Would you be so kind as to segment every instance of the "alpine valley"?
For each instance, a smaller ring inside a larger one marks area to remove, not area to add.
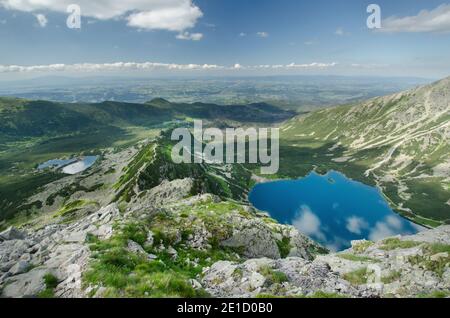
[[[367,297],[450,297],[450,77],[428,85],[362,102],[303,113],[265,103],[230,105],[172,103],[164,99],[155,99],[143,104],[117,102],[77,103],[39,101],[0,97],[0,293],[2,297],[285,297],[312,298]],[[171,129],[190,125],[197,118],[212,127],[280,127],[280,171],[270,179],[296,179],[306,177],[312,172],[323,175],[336,170],[352,180],[377,188],[394,212],[422,227],[418,233],[384,238],[377,241],[359,240],[351,242],[351,248],[337,252],[330,252],[294,225],[282,224],[250,204],[248,194],[257,183],[271,181],[258,174],[261,168],[254,164],[174,164],[171,159]],[[74,164],[83,167],[71,175],[63,168]]]

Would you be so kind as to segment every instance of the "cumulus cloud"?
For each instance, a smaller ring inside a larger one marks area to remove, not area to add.
[[[363,229],[367,229],[369,226],[369,224],[363,219],[355,216],[351,216],[353,217],[348,218],[346,222],[346,227],[348,231],[354,234],[361,235]]]
[[[371,231],[370,236],[369,234],[369,239],[373,241],[378,241],[388,237],[395,236],[396,234],[395,230],[390,227],[387,223],[383,222],[377,222],[375,226]]]
[[[292,225],[296,228],[301,232],[309,236],[314,237],[322,241],[326,241],[326,237],[321,228],[321,222],[317,215],[313,213],[309,206],[303,205],[300,209],[298,213],[296,218],[292,221]]]
[[[187,32],[183,32],[177,35],[176,38],[182,40],[187,40],[198,41],[202,39],[203,38],[203,34],[201,33],[192,33],[185,31]]]
[[[148,30],[157,30],[159,29],[180,32],[195,26],[198,19],[204,15],[198,6],[194,4],[192,0],[134,0],[130,1],[116,0],[77,0],[76,2],[80,7],[83,16],[101,20],[118,19],[122,19],[126,20],[129,26]],[[0,0],[0,6],[10,10],[16,10],[26,12],[34,12],[47,10],[66,14],[66,10],[69,5],[73,3],[73,0]]]
[[[371,231],[369,237],[371,240],[376,241],[389,237],[394,236],[399,233],[404,232],[404,225],[400,217],[393,215],[386,217],[383,221],[377,222],[375,226]]]
[[[450,32],[450,4],[443,4],[432,10],[423,10],[414,16],[399,17],[393,16],[382,21],[382,28],[378,31],[387,32],[412,32],[410,33],[419,32]]]
[[[247,34],[244,32],[242,32],[238,35],[241,37],[245,37]]]
[[[48,22],[48,21],[45,15],[41,14],[35,14],[35,16],[40,27],[45,28]]]
[[[40,72],[91,72],[114,71],[149,71],[156,70],[179,71],[224,70],[234,71],[245,70],[255,71],[260,70],[283,70],[322,69],[335,66],[337,63],[323,63],[297,64],[293,63],[285,65],[257,65],[245,66],[240,64],[236,64],[232,66],[225,66],[213,64],[181,64],[165,63],[145,62],[141,63],[133,62],[117,62],[115,63],[103,63],[99,64],[93,63],[65,64],[58,64],[36,65],[27,66],[17,65],[0,65],[0,73],[17,73]]]
[[[266,38],[270,36],[269,35],[267,32],[257,32],[257,36],[262,38]]]
[[[401,230],[403,226],[402,221],[399,217],[393,215],[386,217],[386,223],[392,228],[397,230]]]
[[[208,64],[175,64],[157,63],[147,62],[143,63],[127,62],[119,62],[115,63],[93,64],[92,63],[70,64],[58,64],[40,65],[30,66],[8,65],[9,66],[0,65],[0,73],[17,72],[15,73],[36,72],[91,72],[114,71],[153,70],[167,70],[171,71],[202,70],[221,69],[221,66]]]

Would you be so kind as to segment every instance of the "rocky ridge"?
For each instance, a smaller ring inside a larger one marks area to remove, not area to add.
[[[374,243],[366,241],[353,242],[353,248],[340,253],[320,255],[324,250],[290,226],[280,225],[249,207],[208,194],[186,197],[180,201],[180,193],[187,195],[192,180],[175,180],[166,182],[151,190],[152,196],[142,196],[144,201],[136,208],[120,213],[117,204],[111,204],[75,222],[68,224],[52,224],[37,230],[19,230],[13,227],[0,234],[1,289],[2,297],[22,297],[45,296],[50,288],[54,297],[105,297],[118,294],[124,297],[132,296],[112,285],[106,280],[97,280],[95,284],[87,278],[99,261],[91,242],[113,242],[117,234],[122,232],[127,224],[137,224],[145,227],[144,240],[126,238],[123,252],[141,258],[140,266],[164,262],[170,268],[170,262],[189,262],[191,267],[197,269],[197,274],[185,278],[190,287],[216,297],[413,297],[424,295],[447,295],[450,290],[450,226],[445,226],[412,236],[393,238]],[[196,250],[205,252],[205,262],[199,256],[185,257],[186,253]],[[229,249],[229,254],[222,255],[224,260],[214,259],[213,255],[220,249]],[[51,287],[48,282],[52,276],[57,282]],[[139,296],[152,297],[151,292]],[[129,275],[138,275],[134,268]],[[163,198],[166,204],[158,204]]]

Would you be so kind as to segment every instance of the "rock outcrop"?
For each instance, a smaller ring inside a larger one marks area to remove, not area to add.
[[[145,222],[150,219],[154,230],[147,232],[142,245],[132,240],[127,241],[127,251],[143,258],[148,262],[161,262],[162,255],[169,255],[172,261],[179,261],[179,254],[185,255],[191,249],[213,253],[212,241],[217,241],[221,247],[236,251],[235,260],[221,260],[204,267],[202,275],[188,281],[195,281],[195,288],[201,288],[214,297],[250,297],[263,296],[302,297],[415,297],[425,295],[447,295],[450,288],[449,225],[405,237],[396,237],[378,242],[354,241],[351,249],[333,254],[318,255],[318,251],[325,252],[319,246],[292,227],[278,224],[248,207],[225,201],[211,195],[194,196],[181,200],[177,199],[172,201],[170,195],[166,197],[167,204],[144,213],[144,204],[136,211],[121,214],[116,204],[112,204],[71,224],[52,224],[38,230],[23,231],[11,228],[1,234],[3,240],[0,244],[0,282],[2,297],[21,297],[38,296],[47,290],[46,276],[51,275],[58,280],[53,292],[56,297],[87,297],[95,289],[94,295],[101,296],[107,286],[88,286],[83,283],[83,275],[89,268],[93,260],[89,244],[90,237],[95,237],[99,242],[111,239],[121,224]],[[159,239],[161,235],[171,238],[172,245],[163,245]],[[169,189],[186,181],[178,181],[163,184],[164,189]],[[153,193],[171,193],[160,189],[155,189]],[[200,261],[193,258],[189,262],[196,265]],[[156,254],[147,252],[150,247]],[[180,235],[188,230],[189,235]]]

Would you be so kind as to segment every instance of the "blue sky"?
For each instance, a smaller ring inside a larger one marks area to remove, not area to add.
[[[108,73],[157,75],[186,73],[190,74],[223,75],[324,74],[353,75],[415,76],[437,78],[450,75],[450,3],[437,0],[343,0],[339,1],[323,0],[307,1],[289,0],[133,0],[131,4],[117,0],[24,0],[20,1],[0,0],[0,77],[34,76],[52,73]],[[69,29],[66,25],[66,5],[77,2],[81,9],[81,29]],[[381,7],[382,29],[377,31],[368,29],[366,8],[373,2]],[[129,64],[109,64],[120,62]]]

